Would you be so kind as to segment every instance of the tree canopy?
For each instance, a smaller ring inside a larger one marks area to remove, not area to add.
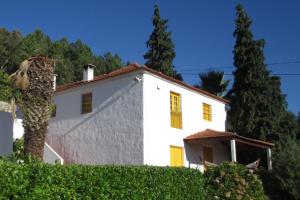
[[[285,111],[285,101],[280,89],[280,78],[270,74],[264,61],[264,40],[254,40],[250,27],[252,22],[241,5],[236,6],[237,17],[235,22],[236,24],[234,35],[236,41],[233,53],[234,53],[234,64],[235,68],[234,75],[234,80],[232,88],[230,92],[230,108],[229,117],[230,123],[235,132],[248,137],[265,140],[273,140],[278,139],[278,125],[282,116]]]
[[[14,31],[10,32],[3,28],[0,28],[0,68],[10,74],[17,70],[19,63],[28,58],[34,56],[47,56],[55,60],[55,73],[58,74],[57,81],[59,85],[79,80],[82,80],[82,72],[83,65],[90,63],[96,65],[95,75],[106,73],[123,66],[123,60],[116,54],[112,54],[110,51],[103,55],[95,55],[90,48],[80,40],[76,40],[75,42],[69,42],[67,38],[63,38],[59,40],[53,41],[39,29],[25,36],[24,36],[18,31]]]
[[[155,5],[154,10],[154,14],[152,20],[153,25],[154,29],[150,36],[148,41],[146,43],[148,50],[148,52],[143,56],[146,61],[145,65],[157,71],[159,71],[169,76],[177,79],[182,80],[182,76],[178,73],[177,73],[173,64],[173,61],[176,56],[175,50],[175,46],[171,38],[171,33],[168,29],[168,20],[161,18],[159,9],[158,5]]]

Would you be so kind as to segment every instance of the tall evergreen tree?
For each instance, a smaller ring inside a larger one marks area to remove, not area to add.
[[[241,5],[236,6],[237,17],[234,35],[236,41],[233,53],[234,53],[234,64],[235,68],[234,75],[234,81],[230,96],[231,103],[230,104],[229,119],[231,126],[235,132],[248,137],[265,140],[276,140],[279,138],[278,133],[279,124],[282,116],[285,111],[285,106],[284,97],[281,93],[280,86],[280,79],[277,77],[271,76],[264,61],[264,40],[254,40],[250,28],[252,22]]]
[[[162,19],[160,15],[160,11],[158,5],[155,5],[154,9],[153,24],[154,29],[150,36],[150,37],[146,44],[149,51],[143,56],[146,61],[145,65],[156,70],[161,72],[169,76],[177,79],[182,80],[182,78],[180,74],[176,72],[175,67],[174,69],[173,61],[176,55],[175,51],[175,47],[172,41],[171,36],[171,32],[167,30],[168,28],[168,19]]]

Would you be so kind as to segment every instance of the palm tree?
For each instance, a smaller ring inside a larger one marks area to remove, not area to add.
[[[12,75],[12,79],[13,85],[15,89],[20,89],[22,94],[20,103],[18,102],[24,115],[23,124],[24,129],[25,133],[24,138],[24,149],[25,155],[31,155],[38,158],[42,159],[44,151],[44,146],[47,129],[48,121],[50,117],[53,92],[53,75],[54,69],[52,61],[46,57],[40,57],[33,57],[26,60],[21,63],[17,72]]]
[[[224,72],[220,71],[212,70],[210,71],[205,73],[199,74],[200,81],[201,79],[200,85],[195,85],[195,87],[200,88],[209,92],[215,95],[219,96],[223,96],[225,92],[230,81],[224,79]]]

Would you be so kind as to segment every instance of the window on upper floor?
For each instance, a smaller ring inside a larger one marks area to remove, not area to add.
[[[84,93],[86,94],[82,94],[81,109],[81,113],[83,114],[87,113],[92,112],[92,93]]]
[[[208,121],[212,121],[212,109],[210,104],[204,103],[203,104],[203,119]]]
[[[170,111],[171,123],[171,127],[176,128],[182,129],[182,120],[181,103],[181,98],[180,94],[174,93],[175,92],[170,92]]]

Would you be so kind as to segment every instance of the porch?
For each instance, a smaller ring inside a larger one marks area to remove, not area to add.
[[[217,165],[224,161],[228,161],[237,162],[237,150],[245,150],[250,152],[257,149],[261,150],[266,151],[267,159],[267,167],[270,172],[272,168],[271,150],[274,145],[273,143],[248,138],[229,132],[222,132],[209,129],[204,130],[206,131],[202,131],[184,138],[184,142],[186,154],[186,158],[191,168],[197,168],[204,172],[205,168],[204,163],[211,163]],[[261,159],[260,157],[256,159]],[[250,162],[254,162],[254,160]]]

